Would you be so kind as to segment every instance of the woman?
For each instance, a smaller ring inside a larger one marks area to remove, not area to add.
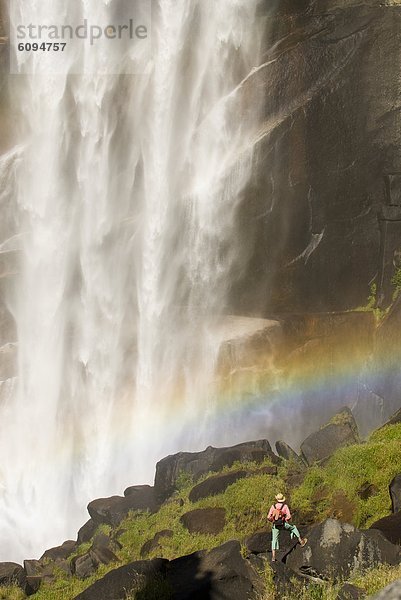
[[[276,550],[279,550],[279,535],[280,529],[285,529],[290,530],[291,538],[296,537],[302,548],[307,542],[307,538],[301,538],[300,534],[296,526],[289,523],[291,516],[290,510],[285,502],[286,500],[285,496],[280,493],[275,496],[276,503],[271,506],[268,515],[268,519],[272,524],[272,561],[276,561]]]

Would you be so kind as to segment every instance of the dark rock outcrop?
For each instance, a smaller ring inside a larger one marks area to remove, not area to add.
[[[11,585],[15,584],[23,588],[25,587],[26,579],[26,575],[24,570],[22,566],[16,563],[10,562],[2,562],[0,565],[0,585]]]
[[[299,463],[303,463],[302,458],[285,442],[280,440],[275,443],[276,451],[279,456],[285,460],[293,460]]]
[[[24,568],[26,575],[26,590],[27,595],[31,595],[37,592],[42,582],[53,582],[56,578],[56,573],[59,574],[61,570],[69,577],[72,573],[71,564],[66,560],[62,559],[57,559],[57,561],[51,561],[47,559],[42,561],[38,560],[24,560]]]
[[[271,545],[272,537],[271,530],[262,529],[247,537],[242,541],[249,554],[264,554],[271,551]],[[279,542],[280,548],[277,554],[277,558],[280,560],[284,558],[295,546],[297,544],[297,540],[291,539],[289,531],[283,529],[280,533]]]
[[[90,552],[89,552],[82,555],[74,558],[71,563],[73,574],[77,577],[81,579],[85,579],[89,577],[95,573],[99,565],[99,562],[95,556]]]
[[[333,577],[337,579],[346,578],[355,571],[367,569],[383,563],[393,565],[399,564],[401,553],[400,548],[388,541],[379,531],[371,530],[361,531],[348,524],[344,524],[334,519],[327,519],[326,521],[313,527],[308,534],[308,544],[302,548],[298,546],[287,557],[286,564],[294,570],[300,573],[307,573],[311,570],[322,578]]]
[[[79,545],[83,543],[89,542],[92,538],[99,524],[92,519],[90,519],[79,529],[77,537],[77,544]]]
[[[259,142],[259,166],[244,197],[244,221],[239,242],[244,245],[251,256],[248,267],[231,291],[233,312],[265,314],[268,309],[291,313],[347,310],[366,305],[370,284],[379,271],[386,273],[386,286],[391,286],[386,266],[393,266],[393,247],[383,257],[377,213],[387,201],[383,174],[401,172],[401,115],[393,106],[398,106],[398,91],[395,85],[401,65],[398,49],[401,43],[401,16],[398,4],[390,7],[391,2],[344,0],[284,0],[278,3],[264,0],[259,11],[268,15],[271,23],[265,53],[270,59],[248,79],[244,92],[268,87]]]
[[[401,423],[401,409],[399,409],[379,428],[381,429],[389,425],[393,425]]]
[[[141,548],[140,553],[141,558],[144,558],[153,551],[160,547],[160,540],[164,538],[169,538],[173,536],[173,530],[163,530],[155,534],[155,535],[152,539],[147,541]]]
[[[189,494],[189,499],[192,503],[204,498],[222,493],[231,485],[240,479],[246,477],[249,473],[243,470],[241,471],[235,471],[225,474],[221,474],[214,476],[208,478],[199,484],[192,488]]]
[[[396,513],[380,519],[375,522],[371,525],[370,529],[380,531],[384,535],[386,539],[395,544],[401,545],[401,511]]]
[[[194,600],[198,599],[219,600],[240,600],[256,598],[256,595],[262,591],[261,582],[255,571],[241,555],[239,541],[230,541],[208,552],[198,552],[174,560],[167,566],[167,579],[173,591],[173,600]]]
[[[114,496],[107,498],[96,499],[88,504],[88,511],[94,523],[99,524],[104,523],[113,526],[118,525],[127,515],[131,510],[138,511],[136,510],[155,512],[158,507],[154,504],[149,505],[146,501],[147,496],[133,494],[125,497],[118,496]]]
[[[268,530],[260,530],[249,536],[244,539],[244,544],[249,554],[259,554],[266,553],[271,547],[271,532]]]
[[[138,485],[136,486],[131,486],[125,489],[124,494],[125,497],[129,497],[132,504],[132,508],[136,510],[150,510],[151,512],[155,512],[159,509],[159,504],[156,499],[154,487],[149,485]]]
[[[75,551],[77,543],[72,540],[67,540],[60,546],[49,549],[45,551],[40,560],[48,559],[54,561],[67,559],[71,554]]]
[[[168,561],[161,559],[155,559],[151,561],[137,561],[111,571],[102,578],[97,581],[83,592],[76,596],[74,600],[125,600],[128,593],[134,590],[143,590],[149,582],[153,581],[155,577],[164,576],[166,567]]]
[[[176,488],[176,483],[179,476],[182,472],[190,474],[195,481],[208,472],[220,471],[225,466],[231,467],[235,462],[246,462],[250,461],[261,462],[266,458],[270,458],[276,465],[280,460],[272,451],[270,444],[267,440],[259,440],[239,444],[232,447],[216,448],[210,446],[203,451],[194,453],[182,452],[168,456],[159,461],[156,466],[155,482],[154,486],[157,497],[160,501],[164,500],[172,494]]]
[[[196,509],[186,513],[181,516],[180,521],[187,530],[191,533],[215,534],[219,533],[224,529],[225,523],[225,516],[226,512],[224,508],[206,508],[202,509]]]
[[[390,484],[389,489],[391,499],[392,507],[392,512],[395,513],[401,511],[401,474],[397,474],[393,479]]]
[[[357,426],[354,418],[350,409],[345,406],[341,411],[334,416],[329,423],[325,425],[318,431],[310,435],[301,445],[301,450],[303,457],[308,465],[321,461],[329,457],[338,449],[345,446],[360,442]]]

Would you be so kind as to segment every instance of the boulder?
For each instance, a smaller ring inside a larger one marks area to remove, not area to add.
[[[60,571],[61,570],[69,577],[72,573],[70,564],[67,560],[59,559],[56,561],[50,561],[47,558],[46,561],[30,560],[24,560],[24,569],[27,576],[27,583],[30,589],[37,591],[42,581],[52,581],[56,578],[55,571]],[[34,594],[34,591],[30,592]]]
[[[370,527],[370,529],[375,530],[379,530],[384,536],[388,540],[394,544],[401,545],[401,511],[380,519],[373,523]]]
[[[79,529],[77,537],[77,544],[79,545],[90,541],[92,538],[98,526],[98,524],[92,519],[90,519]]]
[[[54,561],[67,559],[75,550],[77,546],[76,542],[72,540],[66,540],[62,545],[46,550],[42,556],[40,560],[48,559]]]
[[[155,534],[155,535],[152,539],[147,541],[141,548],[140,553],[141,558],[143,558],[149,554],[153,551],[160,547],[160,540],[164,538],[169,538],[173,536],[173,530],[163,530]]]
[[[395,412],[380,428],[381,429],[389,425],[393,425],[401,423],[401,408]]]
[[[285,460],[292,460],[298,463],[304,464],[301,457],[285,442],[280,440],[275,443],[276,452],[279,456]]]
[[[391,499],[392,507],[392,513],[396,513],[401,510],[401,474],[397,474],[393,479],[390,484],[389,489]]]
[[[130,563],[109,572],[102,578],[98,580],[84,591],[74,598],[74,600],[126,600],[127,594],[134,590],[142,590],[146,588],[147,584],[156,578],[164,576],[168,561],[161,559],[155,559],[151,561],[138,561]]]
[[[92,545],[91,549],[94,550],[99,549],[103,549],[105,548],[113,551],[117,551],[122,548],[122,544],[118,540],[110,538],[109,536],[104,533],[99,533],[94,536]]]
[[[94,500],[88,504],[88,511],[93,521],[98,525],[104,523],[113,526],[117,526],[128,514],[131,510],[136,511],[140,510],[154,512],[157,510],[155,505],[149,506],[142,502],[143,498],[139,498],[135,493],[126,497],[114,496],[107,498],[103,498]]]
[[[191,533],[213,534],[214,535],[221,532],[224,528],[225,524],[225,516],[226,512],[224,508],[205,508],[203,509],[196,509],[186,513],[181,516],[180,521],[187,530]]]
[[[189,494],[189,499],[192,503],[204,498],[222,493],[231,485],[240,479],[247,476],[248,472],[244,470],[239,470],[224,474],[216,475],[208,478],[194,487]]]
[[[125,489],[124,494],[125,497],[129,497],[132,504],[132,510],[148,510],[152,512],[156,512],[159,508],[159,505],[156,499],[154,487],[149,485],[138,485],[136,486],[131,486]]]
[[[249,554],[263,554],[271,551],[271,547],[272,535],[270,530],[263,529],[245,538],[243,542]],[[297,540],[291,539],[288,531],[283,529],[280,533],[279,541],[280,549],[277,554],[277,558],[280,559],[290,552],[297,543]]]
[[[91,551],[85,554],[74,558],[71,563],[73,574],[77,577],[81,579],[85,579],[89,577],[95,573],[99,565],[99,562],[96,557]]]
[[[401,579],[399,579],[394,582],[390,584],[371,598],[371,600],[399,600],[401,597]]]
[[[243,542],[249,554],[263,554],[271,549],[271,531],[263,529],[263,530],[258,531],[251,535],[246,537]]]
[[[24,570],[22,566],[16,563],[12,562],[2,562],[0,565],[0,585],[8,586],[13,584],[18,585],[23,588],[25,587],[26,579],[26,575]]]
[[[333,417],[330,422],[323,426],[320,430],[313,433],[301,443],[301,453],[308,465],[318,462],[328,458],[337,450],[342,447],[360,442],[357,426],[354,418],[350,409],[345,407]]]
[[[226,466],[231,467],[234,462],[247,462],[252,461],[257,462],[261,462],[266,458],[270,458],[275,465],[281,460],[272,452],[270,444],[267,440],[259,440],[242,443],[232,447],[216,448],[210,446],[203,451],[194,453],[182,452],[168,456],[159,461],[156,466],[155,482],[154,486],[156,495],[159,501],[163,501],[175,491],[178,477],[183,472],[192,476],[195,481],[208,472],[215,472],[221,470]]]
[[[284,597],[291,598],[297,598],[299,595],[299,583],[305,584],[305,579],[293,570],[285,563],[281,561],[271,562],[270,566],[273,572],[273,582],[278,598]]]
[[[92,575],[101,563],[107,565],[114,562],[120,561],[114,552],[122,548],[122,546],[118,541],[113,540],[103,533],[99,533],[94,537],[92,545],[87,553],[76,557],[72,560],[71,565],[73,573],[79,578],[84,579]]]
[[[291,568],[299,573],[306,573],[313,572],[322,578],[332,577],[337,580],[347,578],[355,571],[359,571],[371,568],[383,563],[391,565],[399,564],[401,553],[399,548],[387,540],[379,531],[371,530],[361,531],[349,524],[345,524],[333,519],[329,519],[313,527],[308,534],[308,544],[302,548],[298,545],[287,557],[286,564]]]
[[[208,552],[196,552],[190,555],[178,558],[170,562],[167,568],[167,580],[173,590],[173,600],[240,600],[256,598],[262,590],[261,582],[259,577],[247,561],[241,556],[240,545],[238,541],[230,541]]]
[[[103,564],[107,565],[114,562],[119,562],[118,558],[110,548],[106,547],[99,547],[95,548],[91,548],[90,552],[91,556],[97,564]]]
[[[348,583],[345,583],[341,588],[337,596],[336,600],[361,600],[366,597],[365,591],[358,587]]]

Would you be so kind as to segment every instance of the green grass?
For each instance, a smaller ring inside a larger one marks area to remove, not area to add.
[[[277,593],[274,587],[272,570],[268,565],[263,573],[261,573],[264,581],[265,591],[259,596],[258,600],[336,600],[338,593],[344,582],[334,583],[329,581],[316,583],[306,581],[303,583],[294,579],[290,590],[286,593]],[[401,565],[393,567],[386,565],[382,565],[359,574],[354,575],[348,582],[362,589],[366,593],[367,597],[373,595],[391,583],[401,578]]]
[[[26,597],[24,593],[19,587],[15,586],[0,586],[0,600],[24,600]]]
[[[316,512],[317,518],[322,519],[331,516],[330,512],[333,506],[335,494],[341,491],[354,507],[354,513],[353,524],[358,527],[369,527],[373,522],[389,513],[390,509],[390,502],[388,490],[389,483],[394,476],[401,472],[401,454],[400,450],[401,434],[401,424],[386,427],[374,433],[366,443],[346,447],[337,451],[324,467],[315,466],[309,469],[303,484],[292,492],[292,503],[301,513]],[[363,501],[357,494],[364,482],[369,482],[377,487],[378,493]],[[325,490],[322,498],[314,503],[314,498],[318,491]]]
[[[173,537],[160,539],[160,548],[149,555],[150,559],[155,556],[169,559],[188,554],[201,549],[210,549],[231,539],[239,539],[250,534],[267,523],[266,516],[272,500],[277,491],[286,489],[282,478],[266,474],[260,474],[252,477],[241,479],[227,488],[224,493],[192,503],[187,499],[193,483],[181,488],[170,501],[165,504],[156,514],[138,514],[135,518],[131,515],[121,524],[121,528],[125,531],[118,540],[124,545],[119,554],[123,561],[140,559],[140,550],[143,544],[161,530],[168,529],[173,530]],[[190,510],[208,507],[221,507],[226,509],[226,525],[223,531],[217,535],[197,534],[192,534],[187,531],[180,522],[180,517]],[[256,470],[262,466],[271,465],[267,460],[261,465],[249,464],[244,467]],[[240,465],[233,465],[230,470],[235,470]],[[184,504],[180,507],[180,499]],[[208,478],[206,474],[202,479]]]
[[[173,536],[160,539],[160,546],[146,558],[160,557],[171,559],[203,549],[211,549],[231,539],[241,539],[267,525],[267,513],[275,494],[279,491],[290,496],[291,507],[296,513],[296,521],[304,514],[313,515],[317,522],[332,515],[336,495],[340,492],[352,504],[353,510],[352,523],[358,527],[367,527],[374,521],[390,513],[388,486],[392,478],[401,471],[401,424],[386,427],[372,434],[367,442],[339,449],[324,466],[314,466],[308,469],[303,483],[294,489],[288,489],[285,483],[289,474],[300,468],[294,462],[288,461],[279,466],[277,476],[257,473],[258,469],[271,463],[267,460],[260,465],[250,464],[236,464],[222,471],[227,472],[240,468],[251,470],[254,474],[229,486],[224,493],[193,503],[189,502],[189,494],[194,484],[191,477],[182,474],[179,479],[177,492],[155,514],[145,513],[132,513],[117,527],[124,532],[118,537],[123,547],[116,553],[119,559],[118,563],[100,567],[93,576],[83,581],[60,573],[55,582],[44,584],[38,593],[34,596],[34,600],[70,600],[112,569],[140,558],[141,547],[158,532],[165,529],[172,530]],[[180,524],[180,517],[190,509],[222,506],[226,511],[226,524],[222,532],[216,535],[191,534]],[[334,600],[338,591],[338,585],[314,583],[294,584],[289,596],[280,595],[280,600]],[[401,576],[401,567],[381,567],[354,578],[354,583],[370,593],[374,593]],[[164,581],[156,581],[146,585],[143,590],[127,590],[127,600],[168,600],[172,594]],[[266,590],[260,600],[278,600],[273,587],[271,570],[269,566],[263,575]],[[365,482],[376,485],[377,494],[363,501],[358,495],[358,491]],[[0,599],[22,600],[21,592],[15,588],[0,588]],[[82,545],[74,555],[81,554],[89,549],[90,543]],[[115,533],[110,527],[102,526],[96,532]],[[208,473],[201,480],[205,479],[212,474]]]

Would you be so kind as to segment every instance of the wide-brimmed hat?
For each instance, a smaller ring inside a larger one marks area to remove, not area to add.
[[[284,495],[280,493],[275,496],[275,498],[276,500],[281,503],[281,502],[285,502],[286,499]]]

